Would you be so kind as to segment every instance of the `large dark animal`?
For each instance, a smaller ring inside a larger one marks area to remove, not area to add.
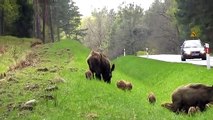
[[[175,112],[183,111],[188,112],[189,108],[192,106],[198,106],[202,112],[203,111],[204,111],[207,104],[213,101],[213,86],[209,86],[202,84],[191,84],[189,85],[177,88],[173,93],[172,96],[172,103],[171,110]]]
[[[92,51],[89,56],[87,60],[87,62],[89,66],[90,71],[94,74],[95,74],[96,78],[101,80],[102,77],[104,81],[108,83],[111,83],[112,71],[113,71],[115,67],[114,63],[111,68],[110,63],[110,62],[108,58],[103,54],[98,52]]]

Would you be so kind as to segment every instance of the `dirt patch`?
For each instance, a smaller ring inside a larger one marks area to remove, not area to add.
[[[27,110],[32,111],[36,105],[37,103],[38,102],[34,99],[30,100],[26,102],[11,103],[10,103],[6,105],[7,111],[8,112],[14,111],[14,110],[18,109],[20,111]]]
[[[39,85],[37,84],[31,83],[27,83],[24,88],[24,90],[30,90],[31,91],[39,89]]]
[[[43,68],[38,68],[37,71],[41,72],[45,72],[49,71],[49,69],[45,67]]]
[[[42,43],[42,41],[38,40],[32,42],[31,43],[30,47],[34,47],[38,45],[41,45]]]
[[[23,102],[20,106],[19,104],[19,109],[20,111],[24,110],[28,110],[32,111],[35,106],[37,102],[35,99],[33,99],[28,101],[24,103]]]
[[[7,104],[6,108],[7,106],[7,111],[9,112],[15,110],[16,106],[16,104],[14,103],[11,103]]]
[[[0,45],[0,55],[1,55],[5,53],[6,53],[8,46],[2,45]]]
[[[53,91],[58,90],[58,87],[55,85],[51,85],[53,86],[47,86],[49,87],[45,88],[45,91]]]
[[[56,98],[54,96],[50,94],[46,94],[46,95],[39,96],[42,98],[46,100],[54,100]]]
[[[29,52],[24,59],[23,59],[19,61],[14,65],[10,66],[8,71],[13,71],[17,69],[22,69],[29,66],[34,66],[38,63],[39,59],[38,61],[38,55],[37,54],[33,52]]]
[[[11,82],[18,83],[18,79],[19,78],[15,77],[14,73],[10,72],[6,73],[4,73],[0,74],[0,86],[1,84],[1,83],[5,82],[6,83]]]
[[[87,119],[90,120],[98,119],[98,114],[96,113],[88,113],[86,116]]]
[[[16,77],[12,76],[8,76],[7,78],[6,76],[6,80],[9,82],[13,82],[18,83],[18,79]]]

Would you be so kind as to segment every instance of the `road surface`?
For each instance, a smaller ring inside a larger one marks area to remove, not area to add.
[[[199,65],[205,65],[207,64],[206,60],[196,59],[186,59],[186,61],[181,61],[181,55],[165,54],[162,54],[158,55],[148,55],[148,58],[147,55],[140,56],[138,57],[142,57],[152,59],[163,61],[170,62],[186,63],[189,63]],[[210,57],[210,65],[213,66],[213,57]]]

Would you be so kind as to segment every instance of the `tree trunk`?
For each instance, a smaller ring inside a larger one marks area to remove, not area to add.
[[[33,37],[37,38],[36,33],[36,2],[37,1],[33,0],[33,8],[34,12],[33,19]]]
[[[42,10],[43,18],[43,39],[42,40],[44,44],[45,42],[45,35],[46,27],[45,29],[46,25],[45,22],[46,24],[46,0],[44,0],[43,3],[43,12]]]
[[[41,33],[40,26],[39,13],[39,6],[38,8],[39,4],[38,6],[38,0],[34,0],[35,6],[34,5],[35,9],[34,7],[35,13],[35,18],[34,19],[35,23],[35,27],[34,31],[35,33],[35,37],[41,39]]]
[[[57,33],[57,38],[59,42],[60,40],[60,23],[59,22],[61,21],[57,20],[60,18],[58,18],[54,21],[56,21],[56,25]],[[58,9],[59,8],[55,7],[55,16],[58,16]]]
[[[58,24],[57,29],[57,31],[58,41],[60,41],[60,29]]]
[[[50,29],[51,34],[50,32],[51,35],[51,41],[54,42],[54,34],[52,20],[52,12],[51,5],[49,5],[48,9],[49,15]]]
[[[3,35],[4,33],[4,12],[3,7],[0,12],[0,35]]]

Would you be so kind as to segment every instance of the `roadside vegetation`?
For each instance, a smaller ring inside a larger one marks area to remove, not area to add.
[[[158,119],[170,119],[183,120],[187,119],[191,120],[210,119],[213,117],[213,108],[208,108],[204,113],[196,113],[193,117],[185,114],[175,114],[160,106],[165,102],[171,102],[171,93],[179,86],[191,83],[202,83],[212,85],[213,83],[213,78],[212,69],[208,70],[203,66],[197,66],[189,64],[175,63],[170,63],[131,56],[119,57],[111,62],[116,64],[114,73],[113,71],[112,83],[108,84],[98,80],[87,80],[84,74],[88,67],[86,60],[90,50],[83,46],[77,41],[68,39],[58,42],[35,46],[31,48],[32,39],[23,39],[20,45],[18,43],[21,39],[10,37],[1,37],[0,40],[1,45],[16,46],[18,59],[30,53],[32,57],[23,60],[30,62],[28,67],[24,65],[15,69],[8,71],[8,67],[15,63],[6,61],[16,61],[10,54],[12,54],[11,49],[7,49],[5,53],[0,56],[1,60],[0,73],[6,72],[6,77],[0,78],[0,119],[14,119],[19,120],[23,119],[38,120],[42,119],[49,120],[56,120],[61,119],[65,120],[76,119],[120,119],[118,120],[143,119],[149,120]],[[116,87],[116,82],[119,80],[125,80],[131,82],[134,88],[130,91],[122,91]],[[147,97],[149,92],[153,92],[156,96],[157,100],[154,105],[148,103]],[[35,104],[28,109],[21,106],[29,100],[36,100]],[[4,64],[1,62],[7,62]]]

